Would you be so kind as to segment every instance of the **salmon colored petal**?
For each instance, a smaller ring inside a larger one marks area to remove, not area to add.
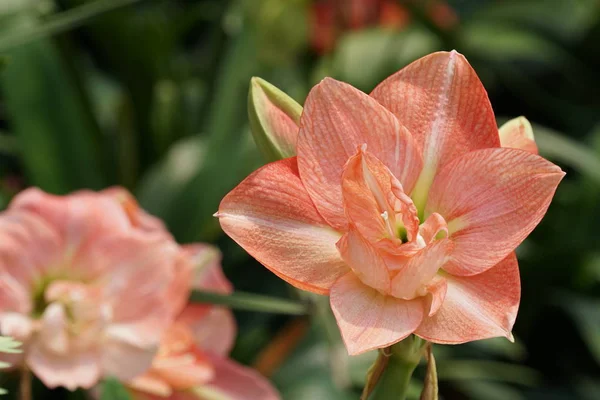
[[[218,355],[228,355],[234,345],[237,328],[235,319],[232,313],[229,309],[198,304],[188,304],[182,313],[178,318],[177,321],[186,325],[191,329],[197,346],[204,351],[211,352]]]
[[[192,286],[196,289],[211,291],[219,293],[231,293],[233,290],[232,284],[223,273],[221,266],[222,255],[218,248],[214,246],[199,243],[199,244],[186,245],[182,247],[186,256],[194,266],[195,273]]]
[[[156,346],[143,347],[137,346],[119,338],[107,335],[101,349],[101,360],[104,376],[112,376],[117,378],[122,381],[128,381],[146,372],[150,367],[158,349],[158,342]]]
[[[45,386],[50,388],[63,387],[72,390],[79,388],[89,389],[97,383],[101,376],[101,372],[97,354],[93,352],[82,352],[72,351],[64,355],[57,355],[46,349],[41,341],[35,341],[29,348],[27,352],[26,359],[27,364],[34,374],[38,378],[43,382]]]
[[[538,149],[535,141],[532,127],[530,123],[526,118],[521,116],[522,117],[515,118],[507,122],[499,128],[499,134],[501,146],[507,148],[515,148],[524,150],[534,154],[538,154]]]
[[[444,232],[445,236],[448,237],[448,229],[446,221],[441,215],[437,213],[433,213],[427,217],[426,221],[419,227],[419,233],[423,239],[426,244],[428,244],[435,239],[440,232]]]
[[[433,53],[414,62],[388,78],[375,88],[370,95],[395,114],[398,119],[410,132],[423,150],[424,169],[413,197],[418,208],[422,206],[428,189],[437,171],[450,161],[472,150],[500,146],[495,118],[486,92],[475,72],[464,57],[455,51]]]
[[[32,188],[22,192],[14,198],[10,205],[9,210],[22,210],[31,212],[38,215],[48,222],[50,226],[55,227],[64,240],[68,250],[73,251],[104,232],[127,231],[130,227],[130,222],[120,204],[108,196],[99,196],[95,193],[86,191],[77,192],[67,196],[57,196],[45,193],[38,189]]]
[[[4,271],[0,270],[0,310],[2,313],[11,312],[18,312],[28,314],[32,311],[33,303],[27,287],[25,287],[20,283],[16,281],[16,279]]]
[[[443,268],[453,275],[470,275],[482,272],[498,263],[514,250],[529,234],[544,216],[556,189],[564,174],[559,167],[540,157],[524,151],[513,149],[496,148],[475,151],[457,159],[446,166],[436,178],[431,188],[426,213],[439,212],[448,222],[450,237],[455,244],[453,259]]]
[[[362,282],[366,285],[384,294],[389,294],[390,290],[390,277],[386,264],[369,242],[360,234],[354,225],[350,225],[350,230],[340,240],[337,245],[341,255],[344,260]]]
[[[407,231],[408,238],[412,239],[417,233],[419,222],[416,209],[410,198],[404,192],[401,183],[394,177],[386,166],[363,147],[346,163],[342,177],[342,186],[345,210],[348,218],[357,228],[364,237],[374,243],[386,238],[398,247],[403,242],[398,236],[400,226]]]
[[[429,311],[428,316],[430,317],[437,313],[442,305],[447,293],[447,280],[442,277],[438,276],[432,280],[426,287],[428,293],[429,303]]]
[[[34,330],[34,321],[29,317],[19,313],[9,313],[0,313],[0,334],[3,336],[8,336],[22,343],[27,342]]]
[[[297,148],[299,169],[302,181],[320,213],[335,228],[345,228],[346,220],[342,204],[342,191],[340,179],[345,163],[356,153],[356,148],[366,143],[369,152],[383,162],[399,180],[409,194],[412,189],[422,166],[420,151],[415,145],[411,135],[391,113],[367,95],[349,85],[327,77],[312,89],[307,98],[301,120]]]
[[[408,300],[403,300],[383,295],[377,291],[365,285],[352,273],[348,273],[337,281],[331,289],[330,298],[330,303],[347,349],[350,355],[357,355],[374,349],[386,347],[398,342],[410,335],[420,324],[424,315],[424,305],[422,299]]]
[[[391,283],[391,293],[394,297],[408,299],[426,295],[428,291],[426,287],[450,256],[453,246],[449,239],[436,240],[433,244],[424,248],[418,253],[407,259],[404,257],[399,257],[402,266],[392,268],[397,271]]]
[[[28,211],[6,211],[0,214],[0,273],[2,277],[0,283],[10,279],[12,282],[9,286],[18,291],[25,290],[52,267],[58,267],[63,256],[62,251],[62,241],[55,229],[38,216]],[[29,312],[32,305],[30,300],[23,299],[17,308],[25,312]],[[6,303],[0,299],[0,310],[6,309]],[[0,289],[0,297],[4,297],[7,293]]]
[[[222,395],[224,399],[235,400],[279,400],[280,396],[270,382],[256,371],[252,369],[239,364],[229,359],[216,356],[208,356],[215,369],[215,376],[213,380],[205,386],[206,388]]]
[[[155,374],[149,372],[137,377],[127,383],[127,386],[135,391],[133,394],[133,398],[137,399],[158,398],[162,399],[167,398],[173,393],[172,388],[163,380]],[[144,392],[142,393],[136,393],[138,392]]]
[[[129,191],[122,187],[115,186],[101,191],[99,194],[108,196],[118,202],[121,206],[129,219],[132,226],[144,232],[162,235],[167,238],[172,238],[161,220],[149,214],[139,206],[138,202]]]
[[[152,365],[152,371],[158,374],[175,390],[184,390],[199,385],[205,384],[214,378],[215,371],[211,364],[206,360],[198,359],[193,353],[187,353],[183,354],[166,357],[159,357],[155,359]]]
[[[463,277],[447,276],[448,289],[442,306],[434,316],[425,319],[415,333],[419,336],[431,342],[445,344],[455,344],[500,336],[504,336],[512,340],[511,331],[516,318],[520,299],[520,284],[518,266],[515,254],[511,253],[508,257],[492,268],[478,275]]]
[[[303,186],[298,173],[296,158],[291,158],[268,164],[252,174],[241,183],[222,200],[217,215],[224,231],[251,255],[277,275],[298,288],[325,295],[337,278],[346,272],[347,268],[343,262],[335,245],[342,235],[329,227],[317,211]]]

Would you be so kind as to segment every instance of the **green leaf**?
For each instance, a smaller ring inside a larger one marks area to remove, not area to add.
[[[85,23],[90,19],[94,17],[115,9],[132,4],[141,0],[98,0],[64,12],[56,15],[47,20],[43,23],[15,29],[4,34],[0,39],[0,53],[41,38],[49,36],[73,29]]]
[[[28,45],[16,48],[7,53],[9,60],[8,65],[0,73],[0,84],[3,90],[5,103],[21,157],[30,183],[50,192],[57,193],[64,193],[83,187],[102,188],[106,183],[100,163],[100,133],[74,81],[54,44],[46,39]],[[24,15],[17,20],[18,24],[25,26],[33,26],[39,22],[35,17]]]
[[[519,384],[529,386],[534,386],[538,384],[541,378],[538,372],[530,368],[514,364],[501,362],[473,360],[453,360],[447,359],[437,367],[440,381],[469,380],[488,380]]]
[[[532,124],[535,138],[537,144],[541,155],[548,158],[565,164],[570,166],[599,183],[600,183],[600,157],[592,150],[584,145],[580,144],[564,135],[543,126]]]
[[[276,298],[249,293],[237,292],[230,294],[221,294],[194,290],[190,297],[190,301],[196,303],[206,303],[226,306],[233,309],[251,311],[286,314],[293,315],[303,315],[308,312],[308,308],[306,304],[300,303],[285,299]]]
[[[132,397],[124,386],[121,382],[114,378],[106,378],[101,385],[101,396],[100,400],[133,400]]]
[[[590,352],[600,365],[600,300],[593,298],[588,298],[571,293],[569,294],[563,294],[559,296],[556,302],[568,312],[575,322]]]

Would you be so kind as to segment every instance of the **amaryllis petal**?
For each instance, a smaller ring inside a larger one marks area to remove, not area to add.
[[[438,212],[447,220],[451,240],[455,243],[452,260],[443,268],[450,273],[457,275],[470,275],[482,272],[498,263],[517,247],[537,225],[545,214],[559,182],[565,174],[559,167],[540,157],[524,151],[513,149],[496,148],[475,151],[465,155],[448,164],[436,178],[431,188],[426,213]]]
[[[448,289],[443,304],[435,315],[425,319],[415,333],[419,336],[431,342],[445,344],[455,344],[487,338],[502,336],[512,339],[511,331],[517,315],[520,297],[520,284],[518,266],[515,254],[511,253],[508,257],[492,268],[480,274],[466,277],[447,276]]]
[[[351,223],[355,225],[362,235],[370,241],[375,243],[383,239],[387,239],[397,246],[403,242],[398,237],[399,226],[403,226],[409,239],[416,235],[419,225],[417,211],[412,201],[404,192],[401,184],[384,164],[366,150],[362,148],[346,163],[342,177],[342,189],[346,215]],[[397,213],[401,213],[399,220],[397,222]]]
[[[385,263],[376,250],[372,246],[358,231],[354,225],[350,225],[350,230],[340,240],[337,245],[341,255],[359,279],[365,284],[385,294],[389,294],[390,290],[390,279],[389,272]]]
[[[455,158],[473,150],[500,146],[495,118],[486,92],[475,72],[464,57],[458,53],[453,51],[433,53],[414,62],[388,78],[375,88],[371,95],[397,116],[399,121],[409,130],[423,150],[424,169],[418,186],[415,190],[418,198],[412,197],[420,208],[429,187],[437,170]]]
[[[173,392],[172,388],[159,376],[150,372],[137,377],[127,383],[128,387],[134,390],[132,397],[137,400],[144,399],[154,399],[159,398],[161,399],[168,398]]]
[[[384,295],[362,283],[354,273],[351,272],[340,278],[333,286],[330,295],[330,303],[348,352],[352,355],[363,353],[367,351],[392,345],[407,337],[417,328],[423,319],[424,311],[424,304],[421,298],[407,301]]]
[[[18,296],[20,303],[13,304],[12,308],[8,306],[7,300],[0,299],[0,310],[18,310],[22,312],[29,312],[32,306],[31,300],[22,297],[28,294],[28,288],[46,272],[53,267],[57,267],[63,243],[57,232],[40,217],[30,212],[24,211],[3,212],[0,216],[0,281],[6,289],[0,290],[0,298],[4,298],[11,293]]]
[[[453,245],[449,239],[441,239],[426,247],[416,254],[404,261],[406,257],[399,257],[401,261],[401,266],[393,269],[398,270],[391,283],[391,294],[399,298],[410,299],[427,294],[426,286],[435,276],[438,271],[448,259],[450,255]],[[388,264],[392,261],[390,257]]]
[[[222,200],[217,215],[224,231],[250,254],[282,279],[299,288],[321,294],[326,294],[333,283],[348,270],[341,258],[335,244],[342,235],[330,228],[317,211],[300,180],[295,157],[268,164],[250,175]]]
[[[198,388],[198,393],[202,393],[203,390],[220,394],[222,397],[215,396],[215,399],[239,400],[279,400],[280,396],[268,380],[253,369],[241,365],[229,359],[216,356],[208,356],[215,369],[214,379],[203,388]],[[206,398],[211,398],[208,396],[204,397],[200,396],[201,399]]]
[[[29,348],[26,355],[26,361],[28,366],[37,377],[49,388],[55,388],[61,386],[71,390],[78,388],[90,389],[97,382],[101,375],[100,367],[97,361],[99,355],[92,351],[87,351],[79,352],[74,350],[67,354],[61,355],[57,355],[45,348],[43,343],[36,341]]]
[[[105,376],[112,376],[117,378],[122,381],[128,381],[145,372],[150,366],[158,348],[158,344],[155,346],[141,347],[116,337],[107,336],[104,341],[101,353],[101,365]]]
[[[160,235],[166,238],[171,238],[170,234],[166,229],[163,222],[159,219],[149,214],[139,206],[137,201],[132,194],[122,187],[114,186],[100,192],[101,195],[110,197],[120,204],[123,210],[129,219],[131,225],[140,231]]]
[[[237,329],[235,319],[232,313],[229,309],[199,304],[188,304],[180,316],[178,317],[177,322],[184,324],[191,330],[196,344],[201,350],[224,356],[228,354],[233,346]]]
[[[431,316],[438,312],[444,301],[446,296],[447,290],[447,280],[441,276],[437,276],[425,287],[428,293],[429,305],[429,309],[428,316]]]
[[[211,364],[208,360],[197,357],[193,352],[157,358],[153,361],[152,368],[152,372],[157,374],[175,390],[184,390],[195,386],[202,385],[214,378],[215,371]]]
[[[194,267],[194,271],[193,288],[203,290],[219,293],[231,293],[233,289],[231,282],[224,276],[221,266],[221,261],[222,257],[220,251],[216,247],[205,244],[195,244],[182,246],[185,255]]]
[[[529,121],[524,117],[522,116],[508,121],[499,128],[499,134],[501,146],[507,148],[515,148],[524,150],[534,154],[538,154],[538,149],[535,141],[532,127]]]
[[[411,135],[391,113],[367,95],[349,85],[327,77],[312,89],[307,98],[301,119],[297,148],[299,168],[303,183],[323,218],[336,228],[343,228],[346,224],[342,203],[342,191],[340,177],[344,166],[348,159],[355,154],[358,147],[366,143],[368,151],[384,163],[399,180],[407,192],[411,191],[420,171],[422,163],[419,150],[415,145]]]
[[[72,251],[108,231],[112,232],[128,230],[131,226],[129,219],[120,204],[109,196],[99,196],[95,193],[86,191],[77,192],[67,196],[57,196],[45,193],[35,187],[24,191],[14,198],[9,207],[9,211],[21,210],[28,211],[38,215],[57,230],[66,242],[67,249]]]

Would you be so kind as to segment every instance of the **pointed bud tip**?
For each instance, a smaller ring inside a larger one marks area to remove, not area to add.
[[[516,342],[515,341],[515,339],[512,333],[513,332],[508,332],[506,337],[507,337],[508,340],[512,343]]]
[[[220,211],[218,211],[214,213],[213,216],[214,217],[218,218],[222,215],[218,212]]]

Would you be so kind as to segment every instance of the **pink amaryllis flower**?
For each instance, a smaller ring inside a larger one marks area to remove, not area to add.
[[[17,196],[6,211],[0,213],[0,332],[23,342],[23,352],[18,363],[24,362],[47,387],[63,386],[69,389],[92,387],[103,376],[115,376],[125,380],[132,378],[149,368],[164,332],[185,305],[195,261],[188,251],[179,247],[157,219],[143,212],[125,190],[117,188],[98,193],[85,191],[62,197],[46,194],[37,189],[26,190]]]
[[[227,358],[234,342],[236,331],[235,321],[229,309],[209,305],[189,304],[168,329],[162,340],[158,353],[153,361],[152,366],[146,373],[133,379],[127,384],[134,400],[276,400],[280,397],[269,382],[257,372],[249,368],[242,366]],[[192,247],[188,249],[196,254],[202,254],[202,259],[193,283],[195,288],[220,293],[228,293],[232,291],[231,285],[221,272],[219,252],[209,247],[202,251]]]
[[[391,345],[413,334],[434,343],[458,343],[499,336],[510,338],[520,299],[519,271],[514,251],[542,219],[564,174],[559,167],[527,150],[501,147],[499,133],[486,92],[470,64],[456,51],[434,53],[411,64],[382,82],[369,96],[345,83],[327,78],[312,89],[306,101],[297,138],[297,156],[268,164],[252,174],[222,200],[217,215],[225,232],[271,271],[298,288],[330,296],[330,303],[350,355]],[[507,143],[517,148],[525,129],[506,128]]]

